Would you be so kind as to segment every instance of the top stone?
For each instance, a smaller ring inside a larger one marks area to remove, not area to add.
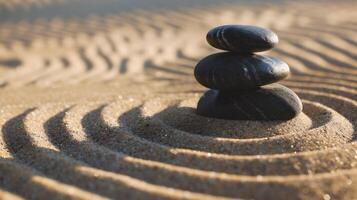
[[[206,38],[209,44],[214,47],[220,49],[235,52],[249,53],[265,51],[270,49],[274,47],[278,42],[278,37],[275,33],[270,30],[254,26],[242,25],[224,25],[212,29],[208,32]]]

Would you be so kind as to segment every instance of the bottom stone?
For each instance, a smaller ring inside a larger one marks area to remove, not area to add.
[[[302,104],[300,99],[293,91],[286,87],[279,84],[272,84],[261,87],[257,90],[244,92],[238,91],[235,93],[225,91],[211,90],[207,91],[200,99],[197,106],[197,113],[202,116],[216,118],[236,120],[288,120],[293,118],[299,114],[302,110]]]

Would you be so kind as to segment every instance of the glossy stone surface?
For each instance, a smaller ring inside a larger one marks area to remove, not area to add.
[[[212,89],[225,90],[250,90],[268,84],[276,82],[283,79],[289,75],[289,66],[285,63],[277,58],[265,56],[247,54],[243,55],[238,53],[228,52],[220,52],[222,53],[213,54],[201,60],[195,67],[194,74],[197,81],[204,86]]]
[[[200,99],[197,106],[197,114],[207,117],[224,119],[239,120],[288,120],[293,118],[299,114],[302,110],[302,104],[300,99],[293,91],[286,87],[279,84],[270,84],[272,85],[265,86],[257,90],[244,92],[244,93],[238,91],[234,93],[215,90],[208,90]]]
[[[224,25],[212,29],[208,32],[206,38],[209,44],[214,47],[219,49],[236,52],[244,52],[248,53],[265,51],[270,49],[274,47],[278,42],[278,37],[275,33],[270,30],[254,26],[244,25]]]

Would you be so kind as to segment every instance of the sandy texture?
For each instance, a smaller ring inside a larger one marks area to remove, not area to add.
[[[43,19],[33,13],[47,10],[53,3],[57,6],[71,6],[71,1],[48,1],[32,0],[20,5],[17,0],[0,1],[0,8],[8,13],[7,19],[2,17],[0,27],[0,199],[107,199],[256,199],[260,200],[299,199],[357,199],[357,25],[356,4],[351,1],[256,4],[242,4],[201,5],[201,7],[150,11],[145,9],[115,13],[111,11],[108,15],[92,14],[86,17],[70,18],[49,15]],[[267,54],[280,58],[289,64],[293,73],[283,84],[294,90],[303,100],[304,110],[299,116],[289,121],[280,122],[230,121],[206,118],[196,115],[194,108],[205,89],[197,84],[193,77],[193,68],[199,59],[215,51],[205,43],[205,33],[214,26],[228,23],[252,24],[271,28],[280,36],[280,44]],[[35,18],[30,20],[16,20],[17,14],[26,12]]]

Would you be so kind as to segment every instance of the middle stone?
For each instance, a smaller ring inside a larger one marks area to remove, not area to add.
[[[194,74],[197,81],[204,86],[213,89],[228,91],[235,90],[233,91],[242,90],[252,90],[264,85],[277,82],[287,77],[290,74],[289,67],[285,62],[273,57],[251,54],[242,54],[230,52],[223,52],[210,55],[201,60],[195,67]]]

